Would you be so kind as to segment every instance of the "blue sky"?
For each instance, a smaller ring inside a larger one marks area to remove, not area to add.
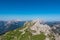
[[[40,18],[41,19],[49,21],[59,21],[60,19],[60,0],[0,0],[0,20],[10,20],[14,19],[15,21],[15,19],[28,20]]]

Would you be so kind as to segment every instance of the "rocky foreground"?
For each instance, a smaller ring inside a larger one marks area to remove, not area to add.
[[[55,25],[51,27],[48,25],[43,23],[43,21],[39,20],[34,20],[30,21],[25,22],[24,26],[23,24],[23,27],[18,28],[14,30],[12,30],[8,32],[3,35],[0,36],[0,40],[59,40],[60,38],[60,34],[59,36],[60,32],[59,34],[60,31],[56,29],[58,28],[56,27],[59,27],[59,25]]]

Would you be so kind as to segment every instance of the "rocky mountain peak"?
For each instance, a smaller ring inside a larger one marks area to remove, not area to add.
[[[32,22],[41,23],[44,21],[40,19],[35,19],[33,20],[32,21]]]

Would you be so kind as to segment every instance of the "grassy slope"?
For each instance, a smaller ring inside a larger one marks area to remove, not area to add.
[[[28,26],[26,25],[30,26],[27,24],[25,24],[24,27],[13,30],[12,30],[9,32],[8,32],[5,34],[1,36],[0,35],[0,40],[44,40],[46,36],[42,33],[41,34],[32,36],[32,35],[28,30],[28,29],[25,30],[25,34],[22,35],[22,32],[18,30],[20,30],[24,28]]]
[[[32,34],[28,31],[26,31],[26,33],[22,35],[20,34],[22,33],[17,30],[14,31],[11,31],[3,35],[1,40],[44,40],[45,39],[45,35],[42,33],[39,35],[32,36]]]

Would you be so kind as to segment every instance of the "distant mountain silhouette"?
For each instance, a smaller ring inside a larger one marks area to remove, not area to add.
[[[0,35],[3,34],[8,31],[13,30],[19,27],[22,27],[24,25],[25,21],[0,21]]]
[[[49,25],[51,27],[55,25],[56,25],[60,24],[60,21],[52,21],[50,22],[45,22],[45,24]]]

